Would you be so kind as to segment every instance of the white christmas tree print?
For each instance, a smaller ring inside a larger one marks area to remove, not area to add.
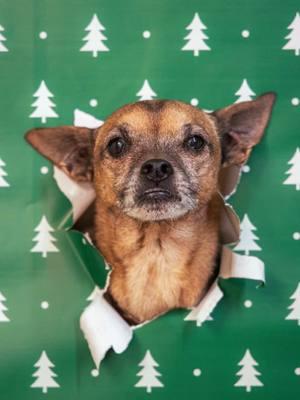
[[[241,86],[237,92],[234,94],[237,96],[239,96],[235,103],[243,102],[245,101],[249,101],[253,99],[253,96],[257,95],[250,89],[247,79],[243,79],[242,85]]]
[[[43,80],[40,85],[38,89],[32,96],[37,98],[35,102],[31,106],[36,108],[32,113],[29,118],[41,118],[41,123],[46,123],[48,117],[49,118],[56,118],[58,117],[57,113],[51,108],[57,106],[49,99],[54,96],[49,90],[46,85],[44,80]]]
[[[47,253],[52,252],[59,252],[58,248],[51,242],[56,242],[56,239],[52,236],[50,232],[53,232],[54,230],[49,224],[45,216],[43,216],[40,222],[36,228],[33,230],[39,233],[33,238],[33,242],[37,242],[35,246],[31,249],[31,252],[35,252],[42,253],[42,257],[47,257]]]
[[[137,96],[138,96],[140,101],[147,100],[152,100],[154,96],[155,98],[157,95],[152,89],[147,79],[144,82],[142,87],[136,95]]]
[[[32,376],[37,378],[33,384],[30,386],[33,388],[42,388],[42,393],[47,393],[49,387],[50,388],[57,388],[61,386],[52,378],[57,377],[57,375],[50,369],[54,367],[54,365],[49,359],[45,351],[43,351],[39,359],[34,365],[34,366],[38,368],[38,369]]]
[[[300,54],[300,14],[297,12],[295,17],[292,22],[288,27],[288,29],[292,31],[284,38],[289,40],[282,49],[287,50],[295,50],[295,55],[299,56]]]
[[[199,16],[196,12],[192,21],[185,29],[191,31],[184,39],[189,41],[180,50],[187,51],[193,51],[194,56],[198,56],[200,51],[207,51],[211,50],[209,46],[204,42],[209,37],[202,31],[208,28],[204,25]]]
[[[296,186],[296,190],[300,190],[300,149],[298,148],[297,147],[296,151],[293,156],[288,162],[289,165],[292,165],[290,169],[285,173],[290,175],[289,176],[283,183],[286,185],[294,185]]]
[[[4,169],[4,168],[6,165],[2,159],[0,157],[0,187],[9,187],[10,185],[6,180],[4,177],[8,175]]]
[[[80,51],[85,52],[92,52],[93,57],[97,57],[99,52],[109,51],[108,47],[102,42],[108,39],[105,36],[102,32],[106,29],[100,22],[96,14],[94,14],[91,21],[85,30],[89,32],[83,39],[86,43],[81,47]]]
[[[4,312],[7,311],[7,307],[3,304],[6,300],[6,299],[2,293],[0,291],[0,322],[8,322],[10,321],[8,317],[6,316]]]
[[[254,367],[259,365],[258,364],[253,358],[249,350],[247,349],[245,354],[243,358],[238,364],[238,365],[243,367],[238,372],[236,375],[241,377],[234,385],[234,386],[239,387],[245,387],[247,392],[251,391],[252,387],[256,387],[263,386],[263,383],[256,377],[261,375],[261,373],[257,371]]]
[[[139,373],[138,372],[137,376],[141,376],[141,379],[135,385],[135,387],[145,387],[147,392],[147,393],[151,393],[153,387],[163,387],[164,385],[159,381],[157,377],[162,375],[154,368],[159,366],[153,358],[149,350],[147,350],[147,351],[144,358],[139,364],[139,366],[143,367]]]
[[[7,40],[1,32],[5,31],[4,30],[4,29],[0,24],[0,52],[6,52],[8,51],[7,47],[2,43]]]
[[[247,214],[245,214],[243,219],[240,225],[241,230],[239,243],[235,246],[233,250],[240,251],[244,251],[246,256],[248,256],[250,251],[260,251],[261,247],[255,241],[260,239],[253,233],[257,228],[251,223]]]
[[[298,285],[295,291],[290,298],[291,299],[295,301],[287,308],[291,311],[285,319],[288,320],[297,320],[298,322],[299,327],[300,325],[300,283],[298,283]]]

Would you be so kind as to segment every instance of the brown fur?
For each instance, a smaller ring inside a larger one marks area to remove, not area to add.
[[[51,139],[51,129],[30,131],[26,137],[32,145],[62,168],[75,179],[92,179],[96,192],[96,215],[94,220],[95,230],[94,234],[96,245],[112,268],[107,295],[125,317],[133,323],[139,323],[150,319],[173,308],[195,306],[205,293],[217,267],[216,262],[220,247],[219,228],[221,203],[218,180],[222,167],[245,162],[252,148],[261,138],[268,121],[274,99],[274,94],[268,94],[253,101],[231,106],[209,115],[198,109],[179,101],[148,101],[127,105],[113,113],[97,131],[81,130],[74,140],[74,131],[69,127],[63,128],[61,136],[70,136],[68,142],[75,145],[57,145],[58,135]],[[181,195],[181,202],[159,205],[153,210],[144,209],[134,198],[141,190],[140,173],[142,164],[152,158],[161,158],[170,162],[174,169],[174,182],[168,183],[173,190]],[[120,158],[112,158],[106,149],[110,139],[115,136],[127,136],[128,150]],[[206,146],[197,154],[187,150],[183,145],[185,135],[200,134],[205,140]],[[76,162],[76,148],[80,148],[81,155]],[[82,160],[83,153],[88,155]]]
[[[97,219],[99,223],[96,233],[96,241],[101,247],[101,251],[104,256],[113,267],[110,278],[109,292],[118,304],[131,320],[138,322],[148,320],[174,307],[190,307],[196,304],[205,292],[207,284],[214,272],[216,255],[218,250],[219,200],[216,196],[205,210],[197,211],[172,222],[165,221],[151,222],[139,222],[114,211],[107,213],[105,207],[98,205]]]

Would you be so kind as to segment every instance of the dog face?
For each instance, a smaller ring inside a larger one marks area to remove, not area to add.
[[[94,162],[95,184],[98,197],[108,205],[116,205],[126,214],[137,219],[146,220],[174,219],[206,203],[217,188],[218,172],[221,160],[221,149],[219,137],[213,120],[203,112],[183,103],[172,101],[145,101],[126,106],[110,117],[98,132],[94,150]]]
[[[27,140],[38,150],[75,180],[93,180],[98,200],[108,207],[118,207],[120,211],[136,219],[144,221],[154,221],[179,218],[190,211],[204,207],[218,189],[218,177],[222,167],[234,164],[243,164],[247,159],[253,146],[260,141],[269,118],[275,96],[270,92],[253,101],[233,105],[209,114],[182,102],[170,100],[158,100],[144,101],[124,106],[112,114],[98,130],[70,127],[36,129],[27,133]]]

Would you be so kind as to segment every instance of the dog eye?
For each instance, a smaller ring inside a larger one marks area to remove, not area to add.
[[[184,143],[187,148],[197,151],[201,150],[205,144],[205,142],[203,138],[201,136],[197,135],[192,135],[194,136],[191,136],[187,139],[186,139],[185,143]]]
[[[111,139],[108,144],[108,150],[111,156],[116,157],[120,156],[124,151],[126,147],[126,143],[124,139],[120,137],[116,137],[116,138]]]

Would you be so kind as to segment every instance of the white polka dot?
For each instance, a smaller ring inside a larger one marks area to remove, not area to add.
[[[247,308],[251,308],[253,303],[252,302],[251,300],[247,300],[244,302],[244,306]]]
[[[48,167],[44,166],[43,167],[42,166],[40,170],[42,174],[47,174],[49,171]]]
[[[91,375],[94,377],[98,377],[99,375],[99,371],[97,369],[93,369],[91,372]]]
[[[194,99],[191,99],[190,103],[191,105],[196,106],[200,103],[199,102],[197,98],[192,98]]]
[[[41,308],[44,309],[48,309],[49,307],[49,303],[46,301],[42,301],[41,304]]]
[[[143,32],[143,37],[146,39],[150,38],[151,34],[151,32],[147,30]]]
[[[243,30],[241,33],[242,37],[247,38],[251,35],[250,34],[249,30]]]
[[[300,103],[300,99],[296,97],[295,97],[291,99],[291,104],[295,106],[298,106]]]
[[[96,107],[98,105],[98,101],[95,99],[91,99],[89,103],[91,107]]]
[[[300,375],[300,368],[296,368],[295,371],[295,373],[296,375]]]
[[[41,31],[39,35],[40,39],[44,39],[43,40],[47,38],[47,33],[44,31],[42,31],[42,33]]]
[[[87,243],[86,239],[84,238],[82,238],[82,243],[86,245]]]
[[[300,240],[300,232],[294,232],[293,235],[293,239],[296,240]]]
[[[250,172],[250,166],[246,165],[243,165],[242,170],[245,174],[246,173]]]
[[[198,368],[197,368],[193,370],[193,374],[195,377],[199,377],[201,374],[201,370]]]

